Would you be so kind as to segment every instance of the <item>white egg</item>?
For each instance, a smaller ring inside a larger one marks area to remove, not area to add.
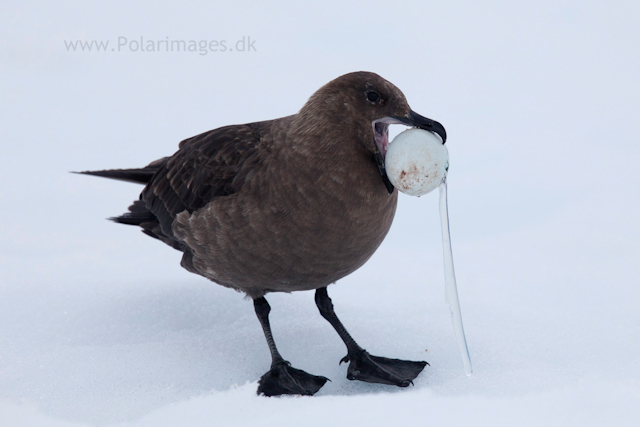
[[[438,187],[446,175],[449,166],[448,151],[440,137],[431,132],[417,128],[413,128],[405,131],[396,136],[388,146],[385,159],[386,172],[391,183],[400,191],[413,196],[420,196],[428,193]]]

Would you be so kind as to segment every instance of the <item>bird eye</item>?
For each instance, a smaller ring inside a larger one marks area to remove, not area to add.
[[[367,93],[367,99],[372,102],[376,102],[380,99],[380,95],[376,92],[375,91],[371,91]]]

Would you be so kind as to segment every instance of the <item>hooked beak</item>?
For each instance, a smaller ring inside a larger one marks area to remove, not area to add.
[[[418,114],[412,110],[410,110],[408,116],[405,117],[401,116],[393,116],[392,118],[397,120],[402,123],[410,126],[414,126],[435,133],[441,137],[443,145],[445,143],[447,138],[446,131],[442,124],[436,121],[429,119]]]
[[[417,127],[434,133],[440,136],[444,145],[447,137],[445,128],[438,122],[422,116],[410,110],[407,116],[392,116],[376,120],[372,123],[374,132],[374,137],[376,145],[375,158],[378,168],[389,194],[393,193],[394,187],[389,180],[386,172],[385,161],[386,153],[389,142],[388,137],[388,128],[389,124],[402,124]]]

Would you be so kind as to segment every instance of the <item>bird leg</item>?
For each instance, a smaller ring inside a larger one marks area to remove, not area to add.
[[[412,380],[416,378],[428,363],[423,361],[417,362],[373,356],[359,346],[346,330],[335,314],[332,302],[328,295],[326,287],[316,289],[315,300],[321,314],[334,328],[347,347],[348,354],[340,362],[350,362],[347,374],[347,379],[406,387],[413,384]]]
[[[254,299],[254,306],[256,314],[260,322],[268,344],[272,359],[271,369],[261,377],[258,388],[257,393],[269,396],[274,396],[286,394],[295,395],[313,395],[329,380],[325,377],[312,375],[301,370],[291,367],[290,363],[283,359],[276,347],[272,334],[268,318],[270,310],[270,306],[264,297]]]

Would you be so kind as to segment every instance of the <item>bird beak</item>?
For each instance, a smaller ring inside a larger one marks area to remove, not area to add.
[[[429,119],[418,114],[412,110],[410,110],[407,116],[393,116],[392,118],[404,124],[417,127],[435,133],[441,137],[443,145],[445,143],[447,138],[446,131],[442,124],[436,121]]]
[[[378,168],[389,194],[393,194],[394,187],[389,180],[386,172],[385,159],[387,147],[389,143],[388,135],[389,128],[389,124],[394,123],[401,123],[390,117],[386,117],[372,122],[375,144],[375,151],[374,155]]]
[[[382,177],[383,182],[387,189],[389,194],[392,194],[394,190],[394,186],[390,181],[386,172],[385,160],[377,146],[376,148],[375,155],[375,159],[378,166],[379,171]]]

